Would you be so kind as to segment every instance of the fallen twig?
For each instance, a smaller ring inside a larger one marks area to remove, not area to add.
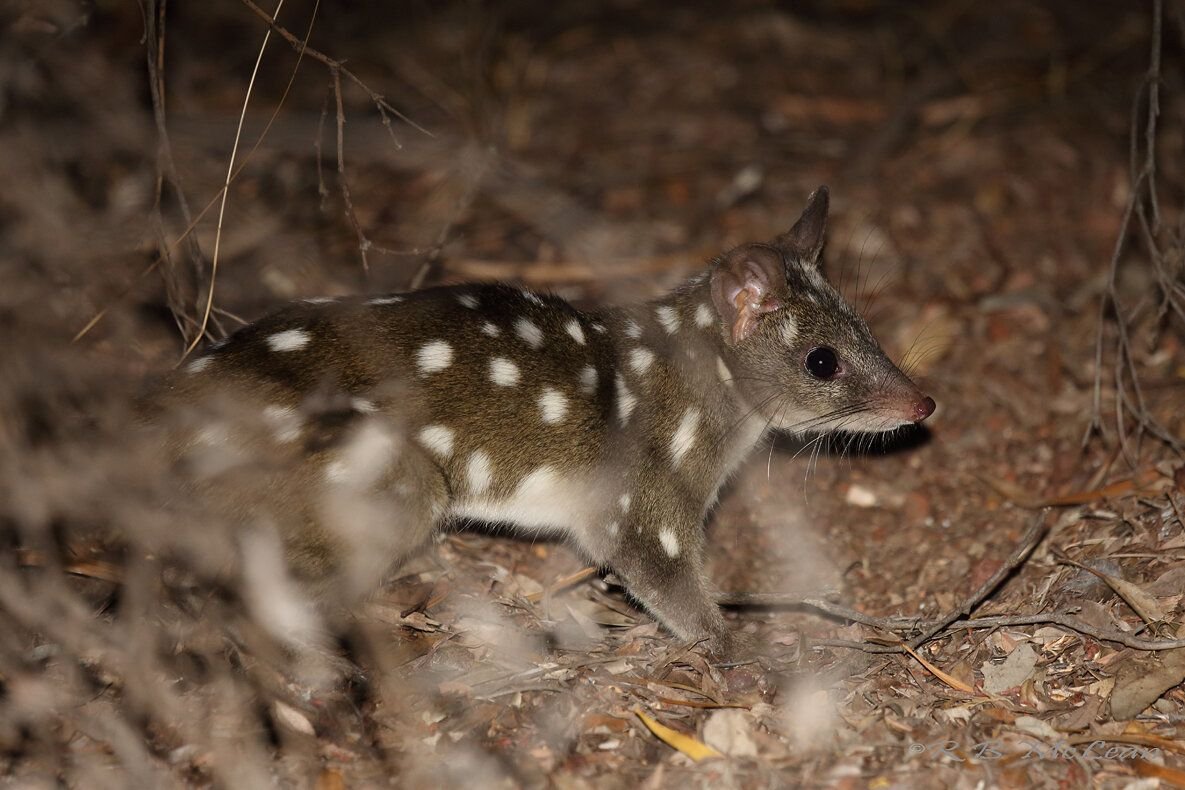
[[[759,608],[784,608],[799,607],[810,608],[838,618],[889,631],[912,630],[928,622],[924,618],[907,616],[890,616],[884,617],[869,615],[838,603],[817,598],[775,593],[729,593],[716,598],[719,605],[732,608],[754,607]]]
[[[1106,642],[1120,644],[1133,649],[1147,651],[1173,650],[1185,647],[1185,639],[1165,640],[1146,640],[1117,630],[1094,626],[1074,616],[1072,611],[1046,613],[996,616],[953,621],[946,628],[946,632],[967,629],[993,629],[1003,627],[1034,625],[1052,625]],[[813,639],[811,645],[856,649],[871,653],[896,653],[905,652],[903,643],[893,643],[882,640],[869,640],[861,642],[837,639]]]
[[[1017,484],[983,475],[977,475],[978,479],[1014,504],[1022,508],[1035,510],[1051,507],[1061,507],[1088,504],[1107,499],[1114,499],[1130,494],[1138,494],[1146,491],[1162,476],[1154,469],[1149,469],[1138,475],[1122,479],[1101,487],[1092,487],[1085,490],[1043,496],[1031,495]]]
[[[959,620],[949,624],[950,631],[966,628],[978,629],[1041,624],[1058,626],[1103,641],[1116,643],[1138,650],[1153,651],[1185,648],[1185,639],[1167,640],[1147,640],[1124,633],[1116,629],[1101,628],[1090,624],[1076,617],[1069,611],[1026,615],[1010,615]]]

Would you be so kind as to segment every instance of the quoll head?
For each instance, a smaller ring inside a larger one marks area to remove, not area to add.
[[[794,227],[768,244],[745,244],[718,259],[711,273],[712,299],[724,325],[725,341],[731,349],[733,381],[751,404],[777,428],[794,432],[823,432],[827,431],[880,432],[923,421],[933,413],[936,405],[885,356],[863,319],[822,276],[818,264],[823,243],[829,202],[827,187],[819,187],[808,199],[807,205]]]

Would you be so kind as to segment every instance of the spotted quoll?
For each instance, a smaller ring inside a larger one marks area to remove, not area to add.
[[[375,297],[305,300],[247,326],[169,376],[155,403],[158,415],[170,415],[176,459],[222,511],[249,529],[268,525],[278,532],[291,573],[318,596],[362,596],[448,522],[464,520],[509,526],[520,534],[564,536],[595,564],[614,570],[640,603],[682,640],[703,640],[723,655],[737,647],[702,573],[705,551],[703,524],[723,482],[772,428],[793,433],[839,431],[880,432],[923,421],[936,407],[881,351],[866,324],[819,272],[828,205],[828,191],[820,186],[791,230],[770,242],[745,244],[714,259],[707,270],[653,303],[582,311],[561,298],[505,285],[474,284]]]

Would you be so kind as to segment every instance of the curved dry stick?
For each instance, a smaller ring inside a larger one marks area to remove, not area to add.
[[[206,303],[199,328],[194,338],[182,354],[182,360],[197,347],[204,335],[212,311],[218,265],[218,259],[225,209],[229,193],[229,185],[234,173],[234,165],[249,104],[262,59],[271,35],[270,27],[261,44],[247,87],[230,155],[223,188],[212,255],[210,277]],[[282,9],[285,0],[278,0],[273,17]]]

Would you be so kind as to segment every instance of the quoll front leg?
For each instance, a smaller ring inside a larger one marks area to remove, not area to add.
[[[690,641],[705,640],[712,651],[722,656],[731,656],[743,647],[741,639],[730,631],[703,575],[703,534],[701,525],[692,518],[640,519],[622,527],[617,547],[608,564],[621,577],[631,595],[678,637]]]

